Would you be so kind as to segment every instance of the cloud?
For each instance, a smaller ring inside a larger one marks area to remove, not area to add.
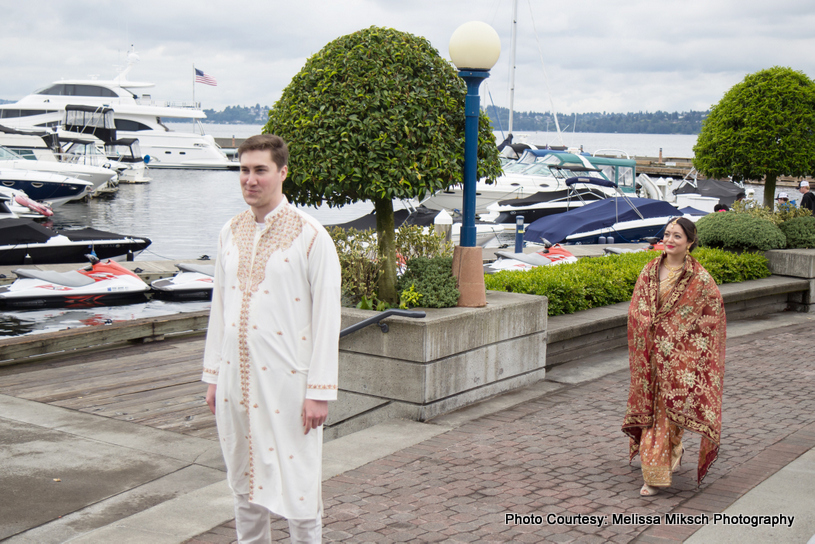
[[[4,77],[0,85],[0,98],[17,99],[59,78],[113,78],[132,42],[142,59],[129,76],[132,80],[155,82],[154,98],[188,101],[192,95],[192,64],[218,79],[218,87],[196,86],[195,97],[207,108],[221,109],[228,105],[271,105],[308,58],[336,37],[373,25],[390,27],[427,37],[445,58],[450,35],[461,23],[476,19],[491,23],[502,38],[502,55],[485,87],[498,105],[508,106],[511,0],[301,0],[297,2],[267,2],[239,0],[226,4],[209,0],[115,2],[111,0],[75,0],[71,2],[42,1],[38,10],[23,2],[6,3],[0,26],[0,47],[4,52]],[[815,37],[815,5],[809,0],[782,0],[769,3],[739,2],[735,0],[662,0],[611,2],[604,0],[576,0],[566,3],[543,0],[519,0],[515,108],[526,111],[546,111],[550,102],[541,56],[545,65],[552,100],[560,112],[706,109],[747,74],[774,65],[789,66],[815,77]]]

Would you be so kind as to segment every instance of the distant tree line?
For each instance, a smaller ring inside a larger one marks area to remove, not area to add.
[[[562,131],[605,133],[684,134],[699,134],[703,120],[710,111],[691,111],[687,112],[665,112],[661,111],[651,112],[614,113],[598,112],[571,114],[558,113],[558,121]],[[523,112],[515,111],[513,119],[513,131],[555,131],[556,127],[553,115],[549,112]],[[488,106],[485,110],[493,123],[493,129],[507,131],[509,114],[508,108]]]
[[[227,106],[224,110],[219,112],[211,109],[205,109],[204,112],[208,118],[203,122],[227,124],[265,124],[268,119],[268,115],[269,107],[257,104],[254,106]]]

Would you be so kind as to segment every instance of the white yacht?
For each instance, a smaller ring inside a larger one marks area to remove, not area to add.
[[[132,50],[128,56],[128,65],[114,80],[66,80],[55,82],[14,103],[0,105],[0,124],[16,128],[47,127],[59,127],[62,122],[66,105],[78,105],[113,109],[117,137],[121,139],[137,138],[144,156],[149,156],[149,167],[154,168],[223,169],[238,167],[237,163],[229,160],[211,135],[205,134],[200,120],[206,117],[199,104],[178,104],[153,100],[150,94],[139,94],[145,89],[153,87],[153,83],[128,81],[126,77],[139,58]],[[162,119],[182,119],[194,125],[197,132],[173,132],[163,124]]]

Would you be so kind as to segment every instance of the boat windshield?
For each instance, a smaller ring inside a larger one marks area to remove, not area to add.
[[[549,168],[550,164],[537,163],[532,165],[524,165],[528,167],[520,172],[524,175],[552,176],[552,174]]]
[[[0,160],[16,160],[24,158],[5,147],[1,146],[0,145]]]
[[[95,97],[105,97],[118,98],[117,94],[109,88],[97,85],[79,84],[59,84],[55,84],[39,90],[34,93],[39,95],[60,96],[72,96]]]
[[[557,165],[561,164],[562,160],[556,153],[552,153],[546,155],[542,157],[538,157],[534,160],[536,164],[552,164]]]
[[[604,165],[596,165],[603,173],[607,179],[614,181],[620,186],[634,187],[634,168],[626,166]]]
[[[513,173],[521,172],[530,167],[530,163],[521,163],[514,160],[511,164],[507,164],[503,166],[504,173]]]

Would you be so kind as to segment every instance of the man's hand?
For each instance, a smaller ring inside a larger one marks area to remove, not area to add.
[[[328,414],[328,401],[305,399],[302,412],[302,420],[305,431],[304,434],[308,434],[311,429],[316,429],[324,423]]]
[[[209,384],[206,395],[206,402],[213,414],[215,414],[215,408],[216,388],[216,384]]]

